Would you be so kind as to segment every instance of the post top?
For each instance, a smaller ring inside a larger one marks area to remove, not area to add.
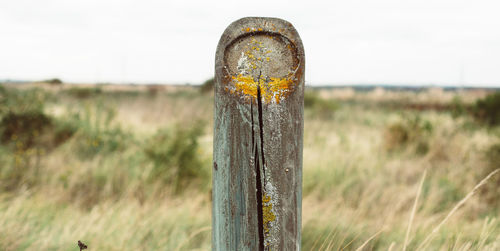
[[[262,95],[262,101],[266,103],[278,103],[292,93],[298,84],[303,84],[304,60],[304,51],[300,37],[294,27],[288,22],[279,18],[261,17],[244,17],[230,24],[226,29],[220,39],[216,55],[216,79],[219,87],[223,86],[225,91],[248,99],[257,98],[259,91]]]

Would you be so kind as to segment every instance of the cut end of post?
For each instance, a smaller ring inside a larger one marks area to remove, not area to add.
[[[304,72],[304,54],[301,40],[293,26],[288,22],[282,19],[272,18],[248,17],[235,21],[227,28],[222,37],[219,45],[217,57],[221,64],[216,66],[216,72],[220,68],[221,78],[226,92],[248,99],[257,99],[257,87],[260,87],[263,103],[279,103],[288,97],[297,87],[300,83]]]

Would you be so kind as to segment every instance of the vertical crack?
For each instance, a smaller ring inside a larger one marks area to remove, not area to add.
[[[256,193],[258,221],[258,234],[259,240],[258,247],[259,245],[259,250],[264,251],[264,228],[263,223],[264,225],[263,218],[263,200],[262,181],[260,165],[258,145],[255,141],[255,136],[253,110],[253,100],[251,100],[251,110],[252,132],[252,142],[253,152],[255,153],[254,157],[254,161],[256,176]]]
[[[258,106],[259,124],[260,140],[261,148],[261,152],[260,150],[263,166],[263,171],[264,183],[266,182],[265,177],[265,168],[266,164],[264,154],[264,146],[263,119],[262,105],[261,92],[260,83],[257,87],[257,98]],[[259,76],[259,84],[260,82],[260,74]]]
[[[256,178],[256,194],[257,200],[258,222],[259,247],[259,250],[263,251],[264,249],[264,233],[263,206],[263,195],[261,178],[260,167],[260,162],[258,158],[259,151],[257,145],[255,145],[255,158]]]

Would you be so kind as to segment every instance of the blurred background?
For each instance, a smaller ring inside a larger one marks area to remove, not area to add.
[[[78,250],[77,241],[81,241],[94,250],[211,250],[211,178],[213,119],[213,77],[216,46],[223,31],[232,22],[244,16],[266,16],[282,18],[291,22],[299,32],[305,47],[306,67],[302,248],[308,250],[500,250],[500,33],[500,3],[494,0],[464,1],[441,0],[433,1],[257,1],[245,2],[223,1],[36,1],[0,1],[0,250]]]

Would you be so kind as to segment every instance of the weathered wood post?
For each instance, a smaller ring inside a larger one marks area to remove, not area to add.
[[[214,152],[213,175],[213,211],[212,250],[300,250],[301,240],[302,164],[303,132],[304,62],[303,45],[295,28],[286,21],[274,18],[248,17],[233,22],[222,35],[217,48],[215,68],[216,77],[215,92]]]

